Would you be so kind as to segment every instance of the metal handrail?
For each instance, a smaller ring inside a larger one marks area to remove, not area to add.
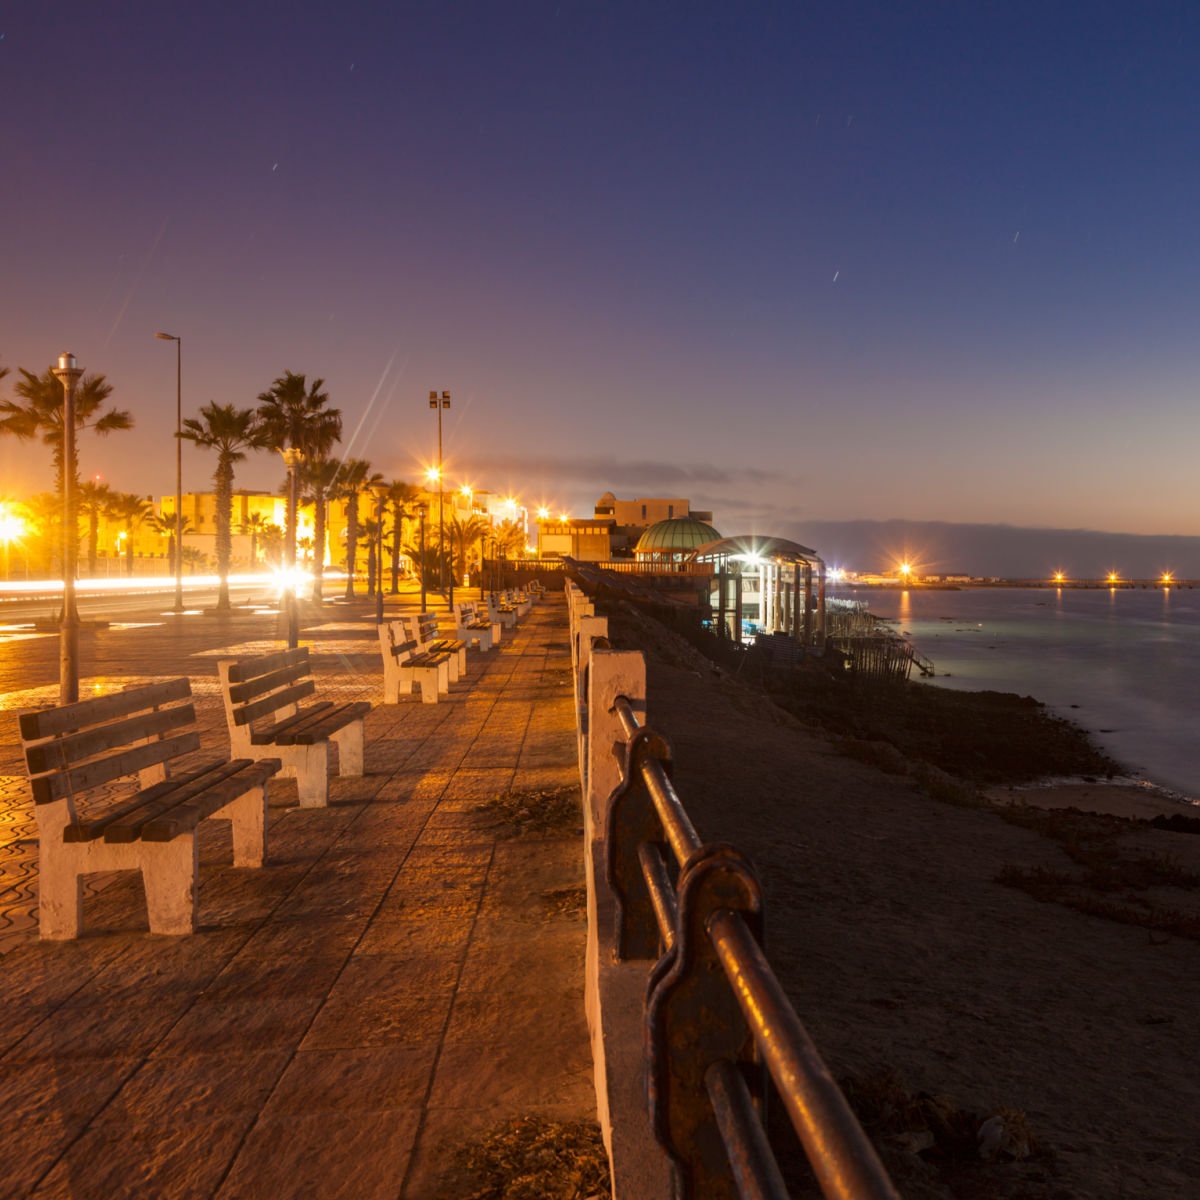
[[[740,912],[723,909],[711,914],[705,928],[728,984],[804,1148],[824,1196],[831,1200],[900,1200],[875,1151],[794,1010],[754,935]],[[737,1065],[725,1058],[709,1066],[704,1082],[741,1197],[783,1197],[787,1195],[750,1096]],[[642,755],[635,765],[679,866],[700,857],[705,848],[660,760]],[[645,842],[638,847],[638,856],[660,937],[668,952],[675,946],[679,928],[679,906],[662,854],[656,846]],[[629,743],[643,730],[628,698],[618,697],[612,708]]]

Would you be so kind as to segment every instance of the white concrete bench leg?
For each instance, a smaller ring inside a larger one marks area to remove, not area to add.
[[[338,744],[338,776],[361,776],[364,772],[364,721],[358,720],[332,734],[330,739]]]
[[[445,665],[447,674],[447,691],[449,683],[454,683],[459,681],[460,675],[460,667],[457,653],[450,653]]]
[[[196,921],[196,883],[198,872],[198,846],[194,833],[180,834],[167,843],[140,843],[142,872],[146,895],[150,931],[157,934],[182,935],[194,932]]]
[[[327,807],[328,799],[328,742],[323,741],[313,745],[289,747],[291,753],[283,760],[285,765],[282,773],[296,778],[297,782],[300,808]]]
[[[233,862],[234,867],[262,867],[266,861],[267,789],[265,785],[252,789],[214,814],[215,819],[230,819],[232,828]]]

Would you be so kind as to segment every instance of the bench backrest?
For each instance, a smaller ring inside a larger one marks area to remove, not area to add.
[[[475,618],[477,611],[476,603],[472,601],[466,602],[456,602],[455,609],[460,624],[465,623]]]
[[[423,646],[439,639],[439,626],[436,614],[426,612],[402,618],[409,636]]]
[[[125,776],[137,774],[143,787],[166,778],[167,761],[200,748],[200,738],[194,727],[195,713],[187,677],[131,687],[123,691],[45,710],[20,713],[20,733],[35,804],[43,804],[76,796]]]
[[[270,654],[220,661],[219,668],[227,719],[231,731],[250,725],[257,719],[270,716],[286,708],[294,708],[301,700],[315,693],[308,646]]]
[[[398,663],[402,663],[419,648],[417,642],[413,640],[403,618],[381,623],[378,628],[382,652],[394,658]]]

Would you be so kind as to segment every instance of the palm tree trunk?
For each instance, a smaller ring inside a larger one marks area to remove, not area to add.
[[[356,566],[358,531],[358,498],[355,493],[347,499],[346,552],[346,562],[347,578],[345,596],[347,600],[352,600],[354,596],[354,579]]]
[[[317,605],[323,604],[323,573],[326,542],[326,524],[327,502],[323,488],[316,486],[314,490],[314,532],[312,600]]]
[[[369,540],[368,550],[367,573],[368,578],[367,593],[369,597],[374,596],[376,583],[377,569],[376,553],[377,539],[373,537]]]
[[[99,513],[93,508],[89,514],[88,547],[88,568],[89,576],[94,577],[96,573],[98,550],[98,533]]]
[[[390,587],[391,594],[398,594],[399,566],[399,560],[401,551],[403,528],[404,510],[401,505],[393,505],[392,552]]]
[[[222,457],[219,461],[215,475],[216,505],[216,549],[219,583],[217,611],[229,611],[231,607],[229,588],[229,573],[232,547],[231,536],[233,465]]]
[[[132,523],[126,523],[126,530],[127,537],[126,546],[126,575],[132,578],[134,563],[134,540]]]

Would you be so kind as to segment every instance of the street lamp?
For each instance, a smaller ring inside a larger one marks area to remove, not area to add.
[[[376,497],[376,528],[375,532],[376,552],[376,566],[375,577],[376,619],[377,625],[382,624],[384,619],[383,558],[383,531],[385,504],[388,486],[381,483],[373,487]]]
[[[181,417],[181,337],[164,332],[159,331],[154,334],[156,339],[175,342],[177,347],[177,405],[176,452],[175,541],[175,613],[183,613],[182,566],[182,440]]]
[[[443,495],[444,479],[442,445],[442,412],[450,408],[451,399],[449,391],[429,391],[429,408],[437,410],[438,424],[438,459],[437,463],[438,483],[439,531],[439,589],[445,592],[445,567],[444,510]]]
[[[287,613],[288,649],[295,649],[298,645],[298,613],[296,593],[296,527],[298,522],[297,505],[297,469],[304,458],[302,450],[292,447],[278,448],[287,468],[288,498],[288,527],[285,551],[286,574],[284,595]]]
[[[64,401],[62,418],[63,467],[62,490],[62,533],[63,597],[60,627],[60,704],[76,703],[79,697],[78,618],[75,596],[77,541],[74,484],[77,467],[75,441],[75,391],[83,372],[73,354],[65,352],[59,355],[58,367],[51,370],[64,388]]]
[[[10,577],[10,548],[12,542],[20,540],[25,531],[25,523],[22,518],[9,510],[6,504],[0,501],[0,542],[3,546],[4,556],[4,577],[7,582]]]

